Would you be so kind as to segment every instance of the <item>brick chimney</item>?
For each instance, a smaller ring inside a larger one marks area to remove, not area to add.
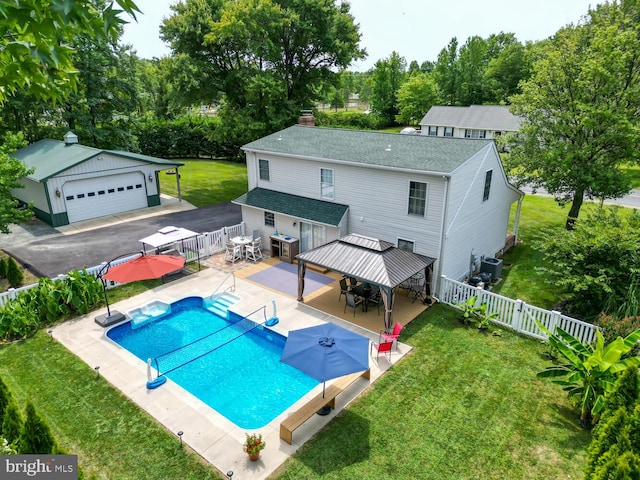
[[[315,126],[315,119],[313,115],[311,110],[302,110],[300,115],[298,119],[298,124],[300,125],[311,126]]]

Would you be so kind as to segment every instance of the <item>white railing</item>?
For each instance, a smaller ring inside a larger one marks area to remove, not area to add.
[[[224,245],[226,240],[235,236],[242,235],[245,229],[245,224],[241,223],[215,231],[206,233],[175,243],[172,247],[185,256],[186,262],[196,261],[199,259],[207,258],[218,253],[224,252]],[[0,306],[5,305],[9,301],[14,300],[19,293],[37,287],[38,283],[33,284],[13,289],[0,293]],[[99,272],[106,265],[106,261],[100,265],[94,266],[86,269],[87,273],[92,275],[97,278]],[[137,254],[131,256],[120,258],[111,262],[111,266],[122,264],[138,256]],[[112,288],[119,285],[117,282],[107,281],[106,288]],[[58,275],[54,280],[66,278],[66,275]]]
[[[476,306],[487,303],[487,314],[498,314],[493,322],[514,330],[518,332],[544,341],[548,336],[537,327],[536,321],[540,322],[549,331],[554,332],[556,327],[562,328],[583,343],[592,343],[595,339],[596,326],[562,314],[556,311],[551,311],[530,305],[521,300],[516,300],[493,293],[489,291],[453,280],[443,276],[441,279],[439,300],[443,303],[456,307],[456,303],[464,304],[469,297],[477,296]]]

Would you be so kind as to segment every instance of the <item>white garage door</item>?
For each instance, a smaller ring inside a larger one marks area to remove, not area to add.
[[[63,192],[67,208],[68,219],[70,223],[147,207],[147,199],[143,173],[138,172],[72,181],[65,184],[63,188]]]

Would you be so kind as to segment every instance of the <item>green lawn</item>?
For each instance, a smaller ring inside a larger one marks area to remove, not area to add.
[[[247,191],[247,173],[246,164],[226,161],[202,160],[178,160],[186,165],[179,168],[182,198],[197,207],[201,207],[233,200]],[[160,174],[160,189],[162,193],[177,197],[177,190],[175,176]]]
[[[578,427],[575,409],[571,408],[560,388],[534,376],[549,363],[543,358],[543,348],[538,342],[505,332],[499,337],[463,327],[458,320],[458,312],[443,306],[434,306],[404,329],[403,340],[414,347],[413,353],[397,364],[362,397],[355,402],[284,465],[274,477],[285,479],[313,478],[486,479],[521,478],[525,479],[580,478],[590,434]],[[94,370],[42,332],[33,339],[0,348],[0,376],[22,403],[29,397],[49,424],[64,448],[79,455],[80,464],[87,474],[106,479],[195,479],[216,478],[217,472],[201,462],[199,457],[179,448],[175,437],[97,376]]]
[[[403,329],[403,340],[414,347],[414,352],[396,365],[370,389],[369,393],[355,402],[285,464],[275,479],[361,479],[365,478],[424,479],[580,479],[590,434],[578,426],[576,410],[571,407],[559,388],[534,376],[549,363],[544,359],[542,344],[507,332],[500,337],[481,333],[474,329],[463,327],[457,318],[459,314],[443,306],[436,306]]]

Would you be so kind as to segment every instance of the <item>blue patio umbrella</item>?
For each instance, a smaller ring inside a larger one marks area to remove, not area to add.
[[[332,323],[326,323],[321,325],[290,331],[281,357],[281,361],[300,370],[323,384],[323,395],[326,381],[349,374],[369,370],[369,339]]]

